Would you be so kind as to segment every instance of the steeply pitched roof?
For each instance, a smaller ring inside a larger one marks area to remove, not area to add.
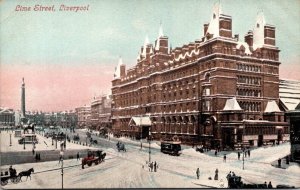
[[[142,126],[151,126],[151,121],[149,116],[144,116],[140,117],[132,117],[129,123],[129,125]]]
[[[226,103],[223,109],[223,111],[236,110],[242,110],[240,106],[235,97],[231,99],[227,99]]]
[[[276,102],[277,101],[272,100],[274,101],[268,101],[265,111],[266,112],[281,112],[281,111],[278,106]]]

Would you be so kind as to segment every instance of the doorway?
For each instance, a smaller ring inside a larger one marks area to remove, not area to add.
[[[258,135],[258,147],[261,147],[263,144],[263,135]]]

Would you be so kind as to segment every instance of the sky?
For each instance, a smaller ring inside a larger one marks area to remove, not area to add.
[[[139,51],[144,42],[145,36],[149,36],[150,42],[154,43],[158,35],[159,24],[162,23],[164,34],[169,37],[169,42],[173,48],[178,47],[201,38],[203,34],[203,24],[210,21],[214,3],[221,1],[223,13],[232,16],[233,24],[233,34],[239,34],[241,40],[248,31],[253,29],[257,13],[262,10],[265,16],[266,22],[276,26],[276,44],[280,50],[280,59],[282,63],[280,67],[280,78],[300,80],[300,0],[255,0],[249,1],[227,0],[153,0],[149,1],[143,0],[103,0],[99,1],[93,0],[50,0],[46,1],[38,0],[0,0],[0,53],[1,57],[0,68],[0,106],[16,109],[20,109],[21,99],[21,81],[24,76],[26,87],[26,110],[59,111],[70,110],[90,103],[94,96],[110,94],[112,77],[120,55],[128,68],[134,65]],[[89,6],[88,11],[71,12],[67,11],[59,11],[61,5],[72,6]],[[54,5],[55,11],[33,11],[34,5],[50,6]],[[25,7],[31,7],[31,11],[15,11],[18,5]]]

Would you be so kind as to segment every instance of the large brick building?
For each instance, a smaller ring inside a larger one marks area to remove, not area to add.
[[[263,13],[258,14],[254,28],[245,35],[244,41],[237,36],[232,34],[232,17],[221,13],[220,5],[216,4],[213,9],[210,24],[204,24],[204,36],[198,40],[174,49],[169,48],[168,37],[164,35],[160,25],[159,34],[154,44],[149,43],[148,37],[142,47],[135,66],[127,70],[121,59],[116,69],[112,85],[112,113],[113,131],[117,134],[136,135],[140,132],[139,128],[128,124],[133,116],[147,116],[152,119],[151,134],[156,139],[169,138],[176,135],[185,143],[201,143],[211,146],[232,147],[242,144],[260,145],[268,141],[272,142],[286,140],[288,139],[288,125],[285,121],[283,112],[278,108],[279,96],[279,49],[275,45],[275,27],[265,23]]]

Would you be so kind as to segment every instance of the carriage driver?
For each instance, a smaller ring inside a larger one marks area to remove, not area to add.
[[[17,173],[15,169],[11,167],[13,166],[10,166],[9,168],[10,177],[11,176],[16,176],[16,172]]]

